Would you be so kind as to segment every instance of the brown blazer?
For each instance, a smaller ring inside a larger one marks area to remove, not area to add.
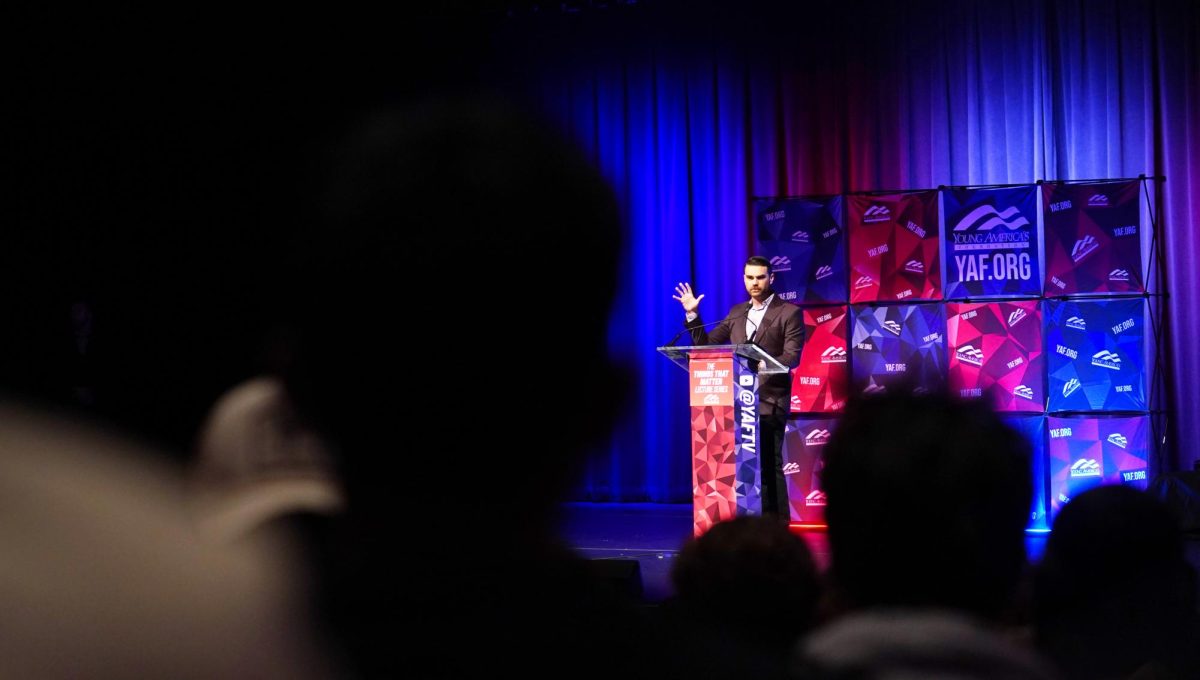
[[[770,302],[765,315],[758,329],[753,331],[753,342],[786,366],[794,368],[798,365],[804,338],[804,327],[801,309],[797,306],[782,300],[776,295]],[[690,331],[694,345],[719,344],[742,344],[747,342],[746,318],[752,304],[748,301],[734,305],[724,319],[712,329],[706,331],[702,319],[698,316],[686,325]],[[760,382],[760,413],[764,415],[772,414],[785,415],[790,411],[791,373],[766,376]]]

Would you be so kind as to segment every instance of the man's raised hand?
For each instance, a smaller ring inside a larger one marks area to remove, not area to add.
[[[704,294],[695,297],[689,283],[685,282],[677,283],[675,290],[677,294],[672,296],[675,300],[680,301],[685,313],[690,314],[695,312],[704,296]]]

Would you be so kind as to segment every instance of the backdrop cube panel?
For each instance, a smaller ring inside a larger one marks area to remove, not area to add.
[[[940,304],[922,304],[851,308],[855,323],[852,338],[852,380],[854,389],[867,394],[886,390],[890,386],[905,382],[918,391],[936,391],[944,388],[946,383],[946,329],[945,306]]]
[[[845,302],[847,294],[845,252],[845,230],[842,224],[842,208],[844,199],[840,196],[761,200],[756,203],[757,223],[757,238],[761,254],[770,260],[775,277],[773,287],[781,299],[798,303]]]
[[[1051,509],[1052,517],[1073,498],[1084,491],[1102,485],[1122,484],[1145,490],[1148,484],[1150,451],[1149,415],[1127,416],[1079,416],[1063,417],[1051,416],[1047,417],[1049,474],[1051,482]]]
[[[939,226],[937,190],[884,195],[848,195],[850,282],[850,303],[856,303],[942,299]]]
[[[1141,249],[1139,181],[1126,181],[1076,184],[1046,183],[1043,187],[1043,218],[1045,235],[1046,273],[1045,292],[1047,296],[1100,293],[1137,293],[1145,290]]]
[[[946,279],[946,299],[1037,296],[1043,291],[1039,267],[1041,242],[1037,232],[1037,185],[1027,185],[1018,187],[954,189],[943,190],[943,205],[945,217]]]
[[[1045,334],[1049,396],[1048,411],[1143,411],[1147,409],[1145,341],[1146,325],[1146,309],[1144,300],[1136,298],[1104,300],[1050,300],[1046,302]]]
[[[798,417],[789,421],[786,429],[783,452],[784,470],[789,497],[790,511],[790,521],[798,523],[824,525],[824,511],[826,498],[820,483],[820,473],[824,464],[823,452],[837,423],[836,418],[810,418]]]
[[[803,313],[805,328],[805,341],[799,364],[793,372],[791,402],[791,412],[836,412],[842,409],[849,393],[849,368],[847,359],[848,309],[844,306],[804,308]]]
[[[1044,377],[1043,338],[1040,302],[1036,300],[1010,302],[970,303],[947,303],[948,383],[951,392],[963,398],[984,398],[998,411],[1039,412],[1044,410]]]

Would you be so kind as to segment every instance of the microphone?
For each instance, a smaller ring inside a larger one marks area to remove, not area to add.
[[[674,343],[685,333],[687,333],[693,330],[704,329],[718,325],[727,319],[723,318],[717,321],[699,325],[700,326],[689,326],[678,333],[665,345],[667,347],[674,346]],[[748,306],[745,314],[735,320],[739,320],[743,318],[748,319],[748,315],[750,310]],[[755,324],[755,334],[757,331],[757,324]],[[753,320],[749,320],[753,323]]]
[[[723,322],[725,319],[723,318],[717,321],[699,325],[700,326],[688,326],[674,336],[665,346],[667,347],[674,346],[675,342],[685,333],[687,333],[693,330],[704,329],[717,325]]]

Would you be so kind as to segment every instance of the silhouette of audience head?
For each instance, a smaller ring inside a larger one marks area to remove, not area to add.
[[[341,450],[351,513],[368,503],[405,516],[430,513],[450,521],[473,521],[476,539],[493,522],[510,532],[540,529],[580,461],[580,452],[609,428],[623,379],[607,357],[607,320],[616,284],[619,222],[615,199],[596,170],[573,148],[549,132],[548,127],[500,100],[479,96],[445,98],[366,119],[335,159],[325,225],[307,238],[298,278],[306,284],[295,311],[305,345],[289,386],[301,410],[318,423]]]
[[[335,156],[324,224],[305,237],[292,313],[301,345],[286,383],[298,413],[321,434],[338,456],[347,512],[315,533],[321,616],[346,657],[365,676],[459,677],[546,667],[546,649],[591,659],[594,673],[636,664],[628,642],[638,638],[620,607],[558,543],[554,530],[558,504],[590,445],[607,433],[622,395],[622,372],[607,358],[608,317],[616,283],[619,222],[615,199],[598,173],[579,153],[534,119],[504,102],[480,95],[444,98],[367,118]]]
[[[1177,520],[1166,506],[1147,494],[1121,485],[1095,488],[1075,497],[1057,516],[1043,558],[1035,572],[1035,632],[1038,645],[1068,679],[1122,678],[1151,663],[1174,671],[1164,677],[1197,677],[1196,596],[1195,572],[1184,558],[1183,543]],[[1190,672],[1180,672],[1181,665],[1190,664]]]
[[[821,481],[827,497],[826,515],[831,553],[831,573],[843,606],[854,608],[889,607],[953,609],[988,618],[1000,615],[1021,576],[1024,560],[1024,529],[1031,502],[1030,446],[985,405],[955,400],[947,395],[897,391],[851,401],[826,449]]]
[[[733,633],[783,651],[814,625],[820,589],[815,562],[806,544],[775,518],[763,516],[745,516],[718,523],[703,535],[685,545],[672,572],[678,605],[694,620],[703,621],[704,626],[729,626]]]

